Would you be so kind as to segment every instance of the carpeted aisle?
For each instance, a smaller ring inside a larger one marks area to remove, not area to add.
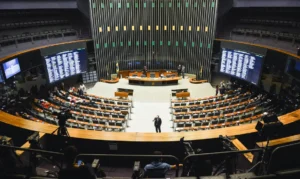
[[[118,88],[124,88],[133,89],[134,91],[133,99],[134,103],[134,108],[132,109],[131,120],[128,122],[129,126],[126,130],[126,132],[155,132],[153,121],[154,117],[158,115],[162,118],[162,132],[173,132],[170,110],[171,89],[179,89],[188,88],[192,98],[200,98],[215,95],[215,90],[209,83],[199,84],[191,84],[188,79],[180,80],[178,85],[168,86],[145,86],[129,85],[128,80],[124,79],[120,79],[120,82],[116,84],[109,84],[100,82],[96,83],[93,87],[87,90],[87,94],[92,94],[100,96],[110,97],[114,97],[114,92],[116,92]]]

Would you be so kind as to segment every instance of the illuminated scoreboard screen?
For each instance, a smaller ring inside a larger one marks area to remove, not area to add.
[[[85,49],[83,48],[79,48],[81,49],[77,49],[66,51],[61,52],[54,55],[44,56],[45,61],[48,75],[48,79],[50,83],[52,83],[78,74],[85,73],[87,70],[87,54]]]
[[[253,84],[257,85],[259,81],[262,67],[263,60],[263,56],[246,52],[243,51],[233,50],[223,48],[222,51],[221,63],[220,68],[220,72],[223,73],[245,80]]]

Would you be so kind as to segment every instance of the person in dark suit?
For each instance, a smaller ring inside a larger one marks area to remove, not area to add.
[[[161,133],[161,127],[162,121],[160,117],[159,116],[158,114],[156,118],[154,118],[153,122],[154,120],[154,125],[157,133]]]
[[[216,85],[216,97],[218,95],[219,91],[219,87],[220,86]]]
[[[143,76],[144,74],[147,78],[147,66],[144,66],[143,71]]]

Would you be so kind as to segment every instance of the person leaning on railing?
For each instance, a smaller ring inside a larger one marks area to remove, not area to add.
[[[90,165],[86,165],[82,162],[79,167],[77,163],[75,163],[75,159],[78,153],[76,147],[72,146],[68,146],[68,147],[64,149],[65,167],[64,169],[60,170],[58,179],[96,179],[96,177],[95,173]]]
[[[176,169],[176,165],[171,165],[167,163],[163,162],[162,163],[162,158],[154,158],[153,162],[149,164],[147,164],[144,168],[144,177],[153,178],[165,178],[165,174],[171,169]],[[160,151],[154,151],[153,155],[162,155],[162,152]],[[179,164],[179,167],[182,167],[182,164]]]

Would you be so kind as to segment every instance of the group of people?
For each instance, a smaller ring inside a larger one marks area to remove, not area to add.
[[[182,75],[183,80],[185,76],[185,66],[180,64],[179,63],[177,70],[178,76]]]
[[[232,83],[233,82],[229,81],[225,83],[224,79],[223,81],[220,82],[220,85],[216,85],[216,96],[220,93],[222,95],[226,93],[226,90],[231,90],[232,88]]]

